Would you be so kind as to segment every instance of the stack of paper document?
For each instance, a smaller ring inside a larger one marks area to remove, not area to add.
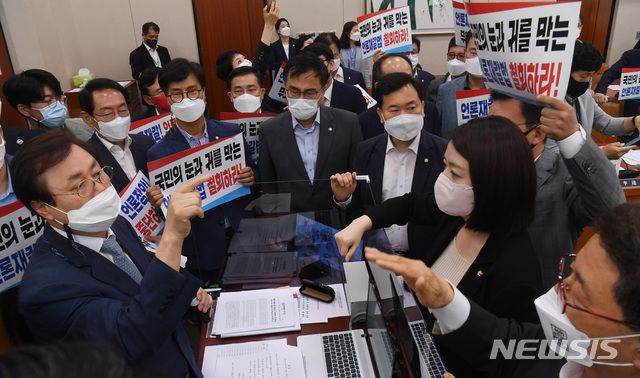
[[[213,325],[211,331],[211,335],[217,335],[221,337],[234,337],[293,331],[301,329],[297,300],[298,293],[292,292],[289,288],[279,290],[275,289],[259,290],[221,293],[217,301]]]
[[[344,289],[342,284],[331,284],[330,287],[334,289],[335,293],[335,298],[332,302],[328,303],[319,300],[305,295],[298,294],[298,310],[301,322],[301,324],[327,323],[329,318],[345,316],[349,316],[349,309],[347,303]],[[291,290],[295,292],[299,292],[299,287],[292,287]]]
[[[305,376],[302,354],[299,348],[287,345],[285,339],[213,346],[206,346],[202,369],[204,377],[227,378],[241,377],[246,378],[297,378]]]

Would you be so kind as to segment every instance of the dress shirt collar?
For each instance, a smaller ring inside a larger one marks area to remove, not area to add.
[[[421,133],[421,131],[412,142],[409,146],[407,150],[411,150],[412,151],[417,155],[420,141]],[[387,141],[386,153],[388,154],[390,150],[395,150],[397,151],[396,147],[394,146],[390,136],[388,136]]]
[[[334,79],[339,81],[340,82],[344,83],[344,75],[343,68],[340,66],[339,65],[335,77],[334,75]]]
[[[315,126],[320,124],[320,106],[319,106],[317,111],[316,116],[311,128],[313,129]],[[304,128],[295,117],[293,114],[291,114],[293,126],[293,129],[295,129],[298,125],[303,128]]]
[[[207,144],[210,140],[208,135],[207,124],[206,126],[206,121],[205,119],[205,124],[204,131],[203,135],[199,138],[197,138],[193,136],[186,131],[184,130],[176,123],[177,128],[181,133],[190,145],[191,145],[192,142],[196,142],[200,145]]]
[[[76,243],[84,246],[99,253],[106,238],[89,236],[83,235],[73,234],[73,238]],[[52,226],[53,231],[54,230],[65,238],[67,238],[67,235],[65,231],[58,228]],[[113,231],[109,228],[107,231],[107,238],[112,235],[114,236],[114,241],[116,236]]]
[[[98,134],[98,138],[107,149],[111,152],[115,149],[122,149],[117,145],[99,135]],[[122,151],[126,151],[130,146],[132,141],[130,136],[127,136],[125,140],[125,149]]]
[[[331,83],[324,93],[324,95],[322,95],[326,98],[325,102],[329,100],[329,104],[327,104],[328,107],[331,103],[332,91],[334,83],[334,81],[332,78]]]
[[[156,44],[156,48],[152,48],[147,45],[147,44],[143,42],[144,45],[149,52],[155,52],[157,47],[157,46]]]

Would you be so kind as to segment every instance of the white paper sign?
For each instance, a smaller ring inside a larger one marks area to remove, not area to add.
[[[370,97],[369,93],[358,84],[356,84],[353,86],[360,90],[367,104],[367,108],[370,108],[376,105],[377,105],[377,101],[371,96]]]
[[[130,133],[146,135],[151,136],[157,143],[164,136],[173,125],[171,117],[171,112],[163,114],[140,120],[132,123],[130,129]]]
[[[282,103],[287,104],[286,91],[285,91],[283,75],[286,64],[284,61],[278,71],[268,96]]]
[[[464,3],[463,1],[453,0],[454,25],[455,39],[456,45],[463,47],[466,47],[465,41],[467,33],[470,32],[467,15]]]
[[[161,217],[156,214],[154,208],[148,201],[146,195],[146,191],[151,185],[148,178],[139,170],[136,175],[120,194],[121,200],[121,210],[120,214],[132,225],[140,237],[144,240],[144,236],[155,236],[160,234],[164,227],[164,222]]]
[[[361,37],[362,58],[365,59],[373,56],[375,51],[381,49],[387,53],[412,51],[412,43],[410,13],[410,8],[406,6],[371,13],[357,18],[358,26]]]
[[[476,90],[460,90],[456,92],[456,105],[458,121],[458,126],[459,126],[467,122],[471,119],[488,115],[489,109],[492,103],[490,96],[491,90],[481,89]]]
[[[234,123],[239,126],[248,145],[253,160],[257,163],[259,152],[259,128],[261,123],[275,116],[275,114],[257,113],[240,113],[220,112],[220,120]]]
[[[619,100],[623,100],[630,99],[640,98],[640,68],[623,68],[621,77],[620,82],[621,86],[619,94]]]

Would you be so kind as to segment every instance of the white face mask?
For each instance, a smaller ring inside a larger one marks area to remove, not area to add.
[[[72,210],[65,212],[53,206],[46,204],[46,205],[67,215],[69,221],[68,225],[72,230],[87,232],[98,232],[107,230],[113,223],[119,214],[121,206],[121,201],[119,195],[111,184],[109,187],[84,204],[81,208]],[[63,223],[56,220],[59,224]]]
[[[124,140],[127,136],[130,129],[131,120],[130,119],[130,115],[126,117],[118,117],[108,122],[97,121],[99,128],[99,133],[105,138],[110,141],[120,141]]]
[[[280,32],[281,35],[286,37],[290,36],[291,29],[288,27],[283,27]]]
[[[419,62],[419,58],[418,54],[410,54],[409,57],[409,59],[412,65],[412,68],[415,69]]]
[[[333,72],[337,71],[340,65],[340,62],[341,64],[340,58],[335,58],[337,59],[333,59],[334,63],[334,66],[332,72]]]
[[[358,32],[360,31],[356,32],[350,35],[350,39],[353,41],[359,41],[361,37],[360,33]]]
[[[541,323],[544,332],[548,342],[549,349],[568,360],[589,367],[595,364],[614,366],[634,366],[634,363],[615,363],[596,361],[592,359],[588,350],[591,341],[598,340],[618,340],[633,337],[640,337],[640,334],[627,335],[612,337],[590,338],[585,334],[574,327],[566,314],[561,313],[559,307],[559,295],[552,286],[548,292],[538,298],[534,301]],[[612,343],[606,347],[615,350],[616,343]],[[596,344],[598,348],[602,344]]]
[[[475,203],[473,187],[465,184],[457,184],[453,182],[443,173],[441,173],[434,184],[434,194],[437,206],[443,212],[451,216],[467,216],[473,211]]]
[[[409,141],[417,136],[423,128],[424,122],[422,114],[401,114],[386,120],[384,120],[384,128],[390,136],[402,141]]]
[[[6,143],[4,139],[2,140],[2,144],[0,144],[0,169],[5,163],[6,147]]]
[[[234,107],[238,112],[245,113],[251,113],[257,111],[261,106],[261,101],[259,96],[255,96],[247,93],[245,93],[233,99],[233,103]]]
[[[447,67],[448,71],[451,76],[461,76],[465,71],[466,73],[466,66],[465,62],[463,62],[455,58],[447,62]]]
[[[479,57],[476,57],[472,58],[466,58],[465,64],[467,72],[474,77],[482,77],[483,75],[482,69],[480,64]]]
[[[252,62],[250,60],[246,59],[243,60],[243,61],[239,63],[237,68],[242,67],[252,67]]]
[[[180,102],[171,104],[171,111],[176,118],[184,122],[193,122],[199,119],[204,113],[206,105],[203,99],[199,98],[193,100],[185,98]]]
[[[288,99],[289,110],[297,120],[307,120],[313,117],[317,113],[318,107],[318,99]]]

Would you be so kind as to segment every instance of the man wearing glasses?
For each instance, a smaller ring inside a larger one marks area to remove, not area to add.
[[[450,41],[446,57],[447,65],[447,72],[445,76],[431,80],[427,89],[427,96],[425,100],[435,103],[437,99],[438,90],[441,85],[459,77],[463,76],[466,72],[465,62],[466,58],[465,53],[465,48],[457,45],[454,36]]]
[[[95,133],[88,141],[98,152],[102,161],[106,164],[114,167],[112,183],[117,192],[121,192],[139,170],[148,176],[147,161],[147,152],[154,143],[153,138],[145,135],[129,134],[131,120],[123,86],[112,80],[99,78],[89,82],[79,94],[79,101],[82,109],[81,117],[87,125],[95,129]]]
[[[96,151],[89,145],[63,130],[56,130],[36,137],[26,143],[11,162],[11,173],[17,198],[29,209],[47,220],[43,235],[36,243],[22,281],[20,299],[26,322],[38,342],[46,343],[58,340],[88,340],[102,342],[121,351],[134,370],[134,376],[147,377],[202,377],[187,337],[179,322],[195,297],[199,300],[198,310],[207,312],[213,300],[200,287],[201,282],[179,267],[183,239],[190,231],[190,218],[203,216],[199,192],[192,189],[211,177],[203,176],[192,180],[176,190],[169,205],[163,238],[154,258],[150,258],[132,226],[120,215],[120,199],[110,180],[113,170],[110,166],[101,166]]]
[[[415,291],[420,302],[431,310],[436,320],[434,338],[492,377],[640,377],[640,310],[638,303],[640,292],[640,204],[634,202],[620,205],[598,216],[594,222],[596,233],[578,253],[566,255],[560,260],[560,267],[556,285],[534,302],[542,324],[518,323],[509,319],[500,319],[470,301],[445,280],[437,277],[421,262],[390,255],[369,248],[365,249],[366,258],[377,263],[382,267],[403,275],[405,281]],[[509,358],[500,353],[495,353],[495,344],[506,345],[511,341],[518,343],[526,340],[527,349]]]
[[[329,73],[325,64],[313,54],[302,54],[291,59],[285,68],[283,80],[286,91],[289,110],[261,124],[259,143],[260,147],[259,165],[263,191],[291,194],[291,212],[327,210],[333,208],[334,204],[329,178],[334,174],[342,172],[351,172],[357,144],[363,140],[357,115],[351,112],[319,105],[324,97],[324,89],[328,81]]]

